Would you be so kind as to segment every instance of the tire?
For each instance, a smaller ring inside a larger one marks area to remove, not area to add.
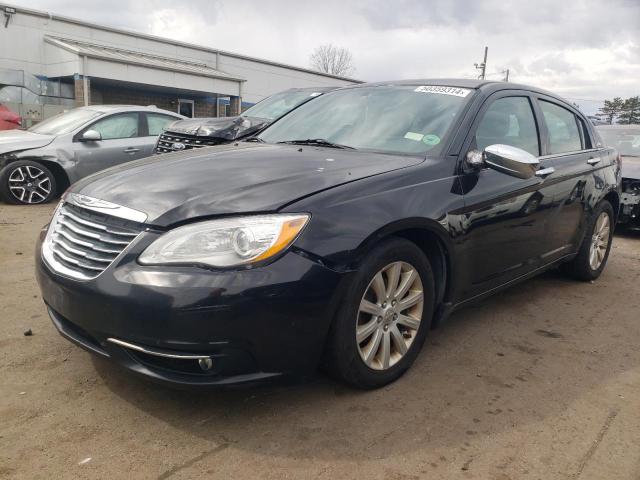
[[[38,162],[27,160],[21,160],[9,164],[0,171],[0,196],[5,202],[13,204],[21,204],[25,205],[46,203],[55,198],[57,191],[57,187],[55,177],[51,171],[46,167]]]
[[[335,377],[357,388],[366,389],[379,388],[396,380],[411,366],[418,354],[430,329],[434,308],[435,289],[432,269],[427,258],[415,244],[405,239],[394,238],[385,241],[374,248],[363,261],[347,289],[329,333],[326,352],[328,371]],[[378,293],[383,292],[382,297],[386,298],[386,290],[392,290],[389,286],[393,281],[395,272],[400,279],[395,290],[397,296],[391,295],[388,303],[383,303]],[[403,309],[419,298],[420,288],[422,292],[422,302]],[[357,331],[361,334],[361,344],[357,340]],[[384,280],[383,285],[375,280]],[[373,315],[371,308],[378,314]],[[401,352],[403,343],[405,352]]]
[[[597,279],[605,268],[611,247],[615,222],[615,217],[612,205],[607,201],[603,201],[597,205],[592,214],[579,250],[575,258],[561,266],[561,270],[569,276],[582,281],[591,281]],[[592,262],[593,247],[595,239],[594,235],[599,235],[599,246],[600,256],[595,258],[598,260],[597,265]],[[608,224],[606,246],[602,247],[602,224],[598,222],[605,217]]]

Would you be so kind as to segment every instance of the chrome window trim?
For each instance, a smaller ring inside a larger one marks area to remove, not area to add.
[[[103,200],[88,196],[75,193],[68,193],[63,200],[76,206],[104,214],[140,223],[146,222],[148,215],[143,212],[127,207],[119,205]]]
[[[582,154],[586,153],[602,151],[604,149],[602,148],[591,148],[593,149],[589,149],[573,151],[558,153],[550,154],[538,157],[541,160],[548,159],[565,156],[571,155]]]

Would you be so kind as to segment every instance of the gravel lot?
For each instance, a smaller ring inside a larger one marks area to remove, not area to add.
[[[234,479],[328,478],[407,479],[427,478],[528,479],[639,479],[640,469],[640,235],[617,236],[605,274],[595,284],[570,282],[553,271],[454,315],[446,325],[432,333],[414,367],[397,383],[375,392],[354,391],[323,377],[304,385],[203,393],[177,392],[144,382],[70,344],[56,333],[47,316],[33,274],[33,243],[55,206],[20,207],[0,205],[0,478],[49,479],[74,478],[207,478]],[[22,335],[31,328],[34,336]]]

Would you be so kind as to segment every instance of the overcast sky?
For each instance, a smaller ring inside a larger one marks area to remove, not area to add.
[[[539,86],[556,92],[576,102],[589,114],[606,98],[640,95],[640,0],[535,0],[510,2],[505,0],[328,0],[311,2],[288,0],[111,0],[104,2],[81,0],[21,0],[21,5],[102,24],[128,29],[291,64],[308,67],[310,54],[317,45],[329,43],[348,48],[353,54],[356,78],[369,81],[379,80],[434,77],[473,77],[477,75],[472,64],[481,62],[484,45],[489,46],[488,79],[502,79],[501,71],[510,68],[510,80]]]

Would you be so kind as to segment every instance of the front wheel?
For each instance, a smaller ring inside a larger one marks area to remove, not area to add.
[[[53,199],[56,193],[56,185],[55,178],[50,170],[38,162],[27,160],[22,160],[8,164],[0,173],[0,195],[5,202],[15,204],[35,204],[46,203]]]
[[[611,247],[615,218],[612,205],[607,201],[602,201],[595,209],[585,233],[579,252],[575,258],[562,266],[563,271],[576,279],[586,281],[594,280],[599,277],[606,265]]]
[[[383,386],[399,378],[412,364],[419,352],[430,327],[434,305],[434,282],[432,270],[427,258],[415,244],[403,239],[390,239],[375,247],[358,269],[334,321],[330,334],[327,355],[332,373],[353,386],[360,388],[375,388]]]

